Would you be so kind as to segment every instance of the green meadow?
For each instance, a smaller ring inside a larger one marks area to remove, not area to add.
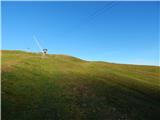
[[[1,102],[2,120],[160,120],[160,67],[156,66],[132,65],[119,64],[97,61],[97,62],[81,60],[81,59],[66,55],[47,54],[43,59],[40,53],[32,53],[20,51],[15,51],[1,50],[2,55],[1,64],[2,69],[1,74]]]

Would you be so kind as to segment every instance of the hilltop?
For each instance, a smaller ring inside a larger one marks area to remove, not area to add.
[[[160,67],[156,66],[132,65],[116,64],[104,62],[95,62],[82,60],[71,56],[63,55],[48,55],[43,59],[40,54],[21,51],[10,51],[4,50],[2,53],[2,69],[1,73],[2,95],[2,119],[5,120],[156,120],[160,119]]]

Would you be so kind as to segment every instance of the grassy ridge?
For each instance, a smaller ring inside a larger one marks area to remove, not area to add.
[[[156,120],[160,119],[160,78],[160,67],[152,66],[142,66],[130,65],[114,64],[103,62],[91,62],[64,55],[48,55],[44,58],[41,58],[40,54],[23,52],[21,51],[2,51],[2,119],[5,120]]]

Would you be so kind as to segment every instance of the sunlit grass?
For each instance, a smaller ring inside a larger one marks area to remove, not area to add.
[[[84,61],[80,59],[64,55],[48,55],[43,59],[40,54],[23,52],[21,51],[3,51],[2,54],[2,119],[5,120],[120,120],[156,120],[160,119],[160,71],[160,67],[152,66],[140,66],[132,65],[114,64],[102,62],[94,62]]]

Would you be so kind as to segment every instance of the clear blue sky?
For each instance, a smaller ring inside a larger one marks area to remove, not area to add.
[[[159,61],[158,56],[159,58],[159,44],[158,17],[160,14],[158,9],[160,5],[160,3],[156,2],[2,2],[2,49],[17,50],[27,50],[28,47],[33,51],[40,51],[33,39],[33,35],[36,35],[43,48],[47,48],[49,51],[49,53],[56,54],[67,54],[81,58],[87,60],[107,61],[111,62],[122,63],[141,64],[152,65],[158,65]]]

